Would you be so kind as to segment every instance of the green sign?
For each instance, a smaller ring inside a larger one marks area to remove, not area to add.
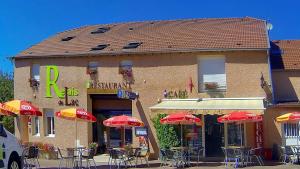
[[[59,72],[57,66],[51,65],[47,66],[46,67],[46,97],[48,98],[52,98],[51,88],[53,88],[55,93],[58,97],[62,99],[65,98],[65,93],[66,93],[65,89],[59,89],[58,85],[57,84],[59,77]],[[72,88],[68,88],[67,91],[67,95],[70,96],[78,96],[79,92],[78,89]]]

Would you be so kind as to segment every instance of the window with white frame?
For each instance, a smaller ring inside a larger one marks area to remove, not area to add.
[[[216,57],[217,56],[213,56],[209,57],[201,57],[198,62],[198,77],[199,91],[205,92],[208,91],[225,91],[227,87],[226,84],[225,62],[225,58],[224,56],[220,56]]]
[[[44,111],[45,117],[44,115],[45,132],[46,136],[53,137],[55,136],[55,132],[54,113],[53,109],[45,109]]]
[[[285,123],[284,126],[284,133],[286,138],[293,137],[298,137],[299,135],[299,124],[295,123]]]
[[[32,126],[32,134],[35,136],[40,136],[40,122],[39,117],[33,117],[31,118]]]
[[[39,82],[40,80],[40,65],[38,64],[33,64],[31,70],[31,77],[35,80]]]

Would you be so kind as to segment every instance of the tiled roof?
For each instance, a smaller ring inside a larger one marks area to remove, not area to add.
[[[271,58],[271,65],[272,69],[276,69],[295,70],[300,70],[300,40],[275,40],[271,42],[271,52],[270,50]]]
[[[243,18],[222,18],[200,19],[171,20],[161,21],[154,21],[136,22],[112,24],[87,26],[59,33],[25,50],[15,57],[22,57],[49,56],[93,54],[111,54],[134,53],[138,52],[142,53],[178,51],[215,50],[226,50],[230,49],[234,50],[251,49],[268,49],[268,40],[266,30],[265,21],[263,20],[247,17]],[[142,44],[136,48],[132,49],[124,49],[122,48],[130,42],[141,42]],[[105,44],[110,44],[102,50],[97,50],[91,51],[91,48]],[[96,34],[90,33],[100,28],[103,33]],[[104,29],[109,27],[109,31]]]

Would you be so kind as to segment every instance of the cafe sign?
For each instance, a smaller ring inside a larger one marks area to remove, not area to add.
[[[57,97],[61,99],[66,99],[64,100],[65,101],[61,100],[57,103],[60,105],[65,105],[78,106],[78,100],[76,99],[71,99],[69,103],[68,97],[71,96],[78,96],[79,94],[79,90],[73,87],[69,87],[59,88],[57,84],[59,79],[59,71],[57,66],[53,65],[48,65],[50,66],[46,66],[46,85],[45,83],[46,89],[46,93],[45,97],[48,98],[53,98],[53,96],[51,91],[52,88],[54,92]]]

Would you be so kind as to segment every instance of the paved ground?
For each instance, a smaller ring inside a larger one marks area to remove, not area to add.
[[[244,168],[257,169],[265,169],[269,168],[274,169],[300,169],[300,165],[290,165],[292,164],[284,165],[279,163],[273,162],[265,162],[265,166],[249,166]],[[200,165],[198,166],[194,166],[196,165],[195,163],[193,167],[187,167],[190,169],[223,169],[225,168],[222,162],[202,162],[198,164]],[[42,168],[58,168],[59,162],[58,160],[40,160],[41,169]],[[169,169],[173,169],[173,167],[160,167],[160,162],[157,160],[153,160],[155,161],[150,161],[150,165],[149,169],[162,169],[160,168]],[[110,169],[110,167],[106,164],[108,163],[101,162],[97,162],[97,169]],[[138,164],[137,169],[141,168],[139,169],[147,168],[147,166],[145,165],[139,165]],[[116,169],[116,167],[112,167],[111,169]],[[228,168],[233,168],[232,166]],[[136,167],[131,167],[134,168]]]

